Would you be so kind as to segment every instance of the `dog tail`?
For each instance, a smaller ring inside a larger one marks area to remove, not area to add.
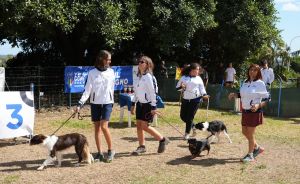
[[[85,160],[89,163],[87,164],[91,164],[94,160],[94,159],[91,153],[90,152],[89,147],[87,142],[85,142],[84,145],[82,156],[84,160]]]

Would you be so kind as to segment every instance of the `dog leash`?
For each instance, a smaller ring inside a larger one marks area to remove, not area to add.
[[[206,114],[206,122],[208,120],[208,116],[209,102],[209,97],[207,100]]]
[[[161,112],[157,112],[157,115],[166,123],[173,128],[180,134],[183,136],[185,135],[177,128],[170,123],[164,119],[164,118],[161,114]],[[150,115],[151,113],[152,112],[147,113]]]
[[[58,130],[64,126],[70,119],[75,117],[76,113],[75,111],[65,122],[61,124],[61,126],[52,133],[51,136],[55,134]]]

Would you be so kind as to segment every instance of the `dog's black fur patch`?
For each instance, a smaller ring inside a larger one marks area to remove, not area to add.
[[[193,158],[198,157],[196,156],[200,156],[200,153],[205,150],[207,150],[208,151],[207,156],[209,153],[210,149],[210,145],[207,139],[203,140],[198,140],[195,138],[190,138],[189,140],[188,138],[189,150],[191,153]]]
[[[222,121],[217,120],[213,120],[215,121],[208,122],[209,125],[207,129],[208,132],[212,132],[210,133],[214,135],[217,133],[225,130],[227,133],[227,129],[225,125]],[[206,122],[200,122],[196,124],[195,127],[196,129],[203,130],[204,126],[202,125]]]

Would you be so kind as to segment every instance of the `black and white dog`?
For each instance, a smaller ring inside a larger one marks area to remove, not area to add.
[[[60,136],[50,135],[52,136],[46,136],[42,134],[35,135],[30,141],[30,145],[34,145],[41,144],[47,148],[49,152],[49,154],[47,158],[43,163],[37,170],[42,170],[48,165],[54,161],[56,156],[58,163],[58,167],[62,166],[61,165],[62,159],[62,151],[74,145],[76,153],[78,156],[78,162],[76,165],[78,167],[82,160],[86,160],[90,165],[94,160],[94,159],[89,150],[87,139],[84,135],[76,133],[70,133],[72,134],[68,134]]]
[[[198,140],[195,138],[190,138],[189,140],[188,138],[189,150],[192,155],[192,158],[194,158],[201,155],[200,154],[200,153],[205,150],[207,150],[207,155],[209,154],[210,150],[210,145],[208,139],[208,138],[204,140]]]
[[[219,137],[221,132],[223,132],[229,141],[229,143],[233,143],[232,142],[227,132],[227,129],[225,125],[222,121],[216,120],[215,121],[207,122],[200,122],[195,125],[195,128],[200,130],[210,132],[212,136],[213,135],[216,136],[218,140],[218,142],[220,141],[220,137]],[[214,140],[212,139],[210,142],[211,142]]]

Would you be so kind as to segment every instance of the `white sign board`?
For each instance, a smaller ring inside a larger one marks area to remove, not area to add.
[[[10,138],[28,135],[33,135],[34,119],[34,100],[32,92],[28,91],[16,91],[14,92],[0,92],[0,139],[6,138]]]
[[[4,67],[0,67],[0,91],[4,91],[5,83],[5,68]]]

